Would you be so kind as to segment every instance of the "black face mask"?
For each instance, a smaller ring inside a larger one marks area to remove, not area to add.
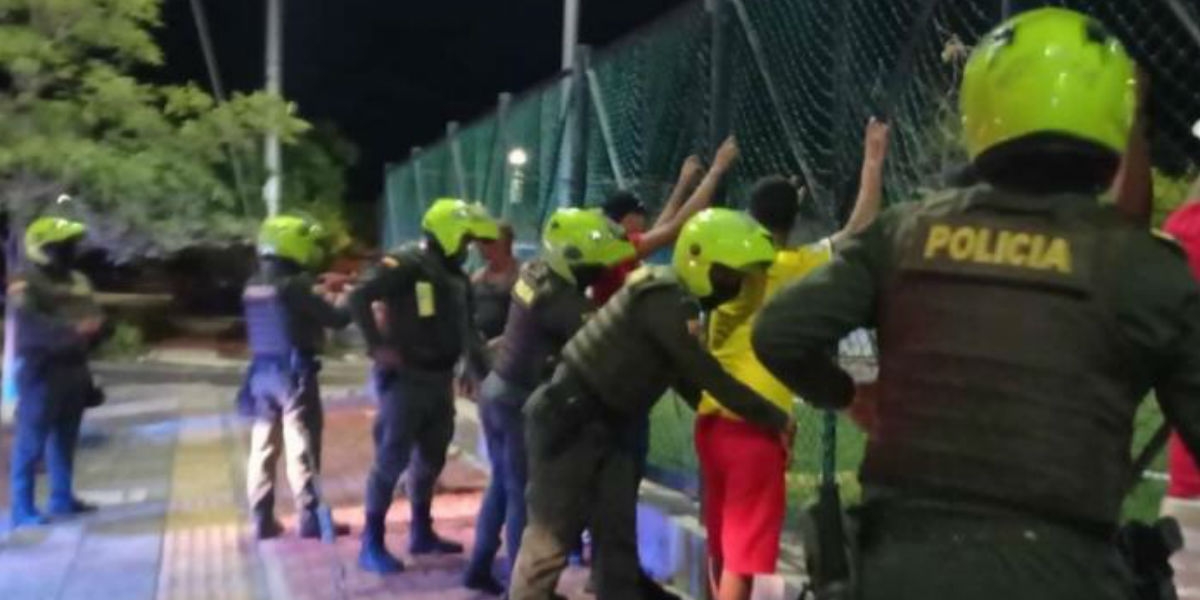
[[[56,269],[65,270],[69,269],[74,265],[78,252],[78,243],[74,240],[67,241],[50,244],[43,247],[43,252],[49,260],[51,266]]]
[[[605,272],[607,268],[597,265],[582,265],[573,267],[571,271],[575,279],[577,289],[582,291],[596,283]]]
[[[739,295],[743,281],[740,278],[736,280],[728,280],[712,281],[713,292],[708,296],[700,300],[702,308],[706,311],[710,311],[725,303],[734,299]]]

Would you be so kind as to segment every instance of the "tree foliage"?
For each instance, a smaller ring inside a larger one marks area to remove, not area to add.
[[[160,0],[0,0],[0,203],[22,220],[46,210],[67,210],[89,219],[97,241],[117,259],[167,253],[189,244],[221,243],[244,238],[253,225],[245,216],[240,194],[229,175],[230,152],[257,157],[259,141],[266,132],[276,129],[289,144],[309,128],[283,99],[261,93],[236,95],[219,106],[211,96],[194,85],[153,85],[139,81],[133,73],[159,65],[163,57],[150,32],[159,25]],[[51,206],[60,193],[70,193],[76,200],[66,209]]]

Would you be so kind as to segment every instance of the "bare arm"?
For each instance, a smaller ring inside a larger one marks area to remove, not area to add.
[[[1148,143],[1146,138],[1144,113],[1146,92],[1148,88],[1148,79],[1140,69],[1137,76],[1138,85],[1138,109],[1130,134],[1128,145],[1112,188],[1118,210],[1124,217],[1141,226],[1149,227],[1153,210],[1153,183]],[[1192,194],[1189,199],[1197,197]]]
[[[695,155],[690,155],[685,159],[678,178],[665,205],[655,221],[651,229],[658,228],[671,220],[678,212],[681,206],[698,184],[704,173],[704,169],[700,158]]]
[[[867,124],[864,140],[864,155],[860,179],[860,187],[851,215],[842,229],[829,237],[835,248],[850,237],[862,231],[874,221],[880,210],[882,201],[883,168],[887,151],[890,125],[872,117]]]
[[[699,212],[710,206],[722,179],[740,156],[740,152],[735,138],[731,136],[725,140],[717,151],[712,166],[692,195],[666,222],[657,225],[642,236],[637,248],[639,258],[643,258],[666,246],[673,244],[687,220]]]

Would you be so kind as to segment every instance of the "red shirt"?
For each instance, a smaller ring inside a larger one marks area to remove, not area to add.
[[[1177,434],[1173,432],[1168,449],[1168,464],[1169,478],[1168,495],[1181,498],[1200,498],[1200,467],[1183,445]],[[1200,279],[1200,202],[1192,202],[1182,206],[1169,216],[1163,229],[1174,237],[1183,247],[1187,255],[1189,264],[1194,276]]]
[[[602,306],[610,298],[619,291],[628,275],[641,266],[641,260],[636,257],[616,265],[604,272],[592,286],[592,296],[595,306]],[[642,237],[642,233],[631,233],[626,236],[635,248],[639,248]]]

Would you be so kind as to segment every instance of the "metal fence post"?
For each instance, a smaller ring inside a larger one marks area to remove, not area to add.
[[[469,200],[465,169],[462,159],[461,150],[458,139],[459,125],[458,121],[450,121],[446,127],[446,135],[450,148],[453,173],[456,193],[459,199],[464,200]]]
[[[498,170],[501,174],[501,192],[499,196],[499,216],[503,219],[508,219],[510,214],[509,204],[505,194],[510,166],[507,154],[512,150],[508,133],[508,119],[513,97],[511,93],[503,92],[498,97],[495,130],[487,170],[482,188],[482,196],[486,198],[490,197],[493,175]]]
[[[421,162],[422,148],[418,146],[411,149],[410,158],[413,167],[414,195],[412,204],[413,214],[408,216],[412,221],[415,226],[413,227],[414,233],[419,233],[419,227],[418,223],[422,216],[423,207],[432,200],[425,195],[426,188],[423,176]]]
[[[731,83],[731,43],[733,22],[729,0],[707,0],[706,8],[710,11],[712,28],[711,49],[711,77],[709,139],[709,150],[712,154],[730,133],[731,127],[732,88]],[[715,204],[720,205],[724,203],[724,191],[723,186],[714,200]]]
[[[586,197],[589,117],[589,97],[587,72],[590,59],[590,47],[581,44],[577,49],[571,75],[572,82],[570,134],[569,181],[569,192],[568,201],[571,206],[583,206]]]

